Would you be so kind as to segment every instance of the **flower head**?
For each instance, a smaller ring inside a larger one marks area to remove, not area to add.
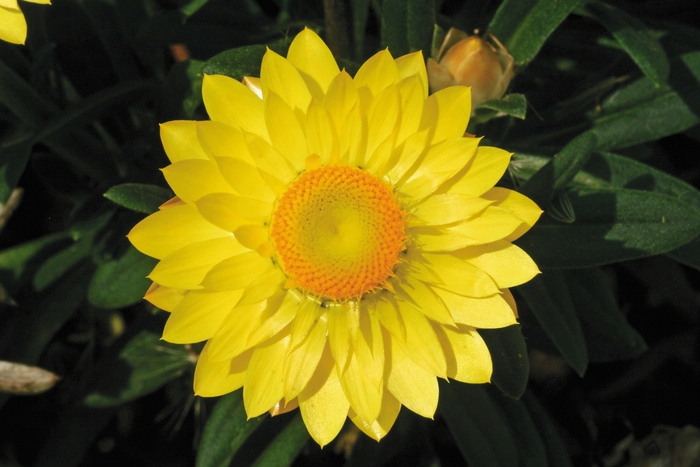
[[[27,36],[27,24],[24,16],[18,4],[18,0],[0,0],[0,39],[11,43],[20,44],[24,44]],[[33,3],[50,4],[50,0],[24,0]]]
[[[455,28],[451,28],[445,37],[437,56],[437,61],[428,58],[427,69],[431,92],[436,92],[446,87],[455,85],[470,86],[472,93],[472,105],[474,109],[485,101],[502,97],[514,75],[513,71],[514,59],[494,36],[489,36],[497,47],[477,35],[471,36]]]
[[[308,28],[296,36],[285,59],[269,49],[262,61],[260,80],[247,80],[250,87],[223,75],[204,75],[203,96],[211,121],[173,121],[160,126],[163,145],[172,163],[162,171],[177,197],[135,226],[128,238],[141,251],[160,260],[150,276],[154,283],[145,298],[170,313],[163,337],[173,343],[207,342],[196,365],[194,389],[201,396],[218,396],[242,387],[248,416],[298,407],[312,437],[323,446],[335,437],[348,417],[367,434],[378,440],[389,431],[402,405],[423,416],[432,417],[438,402],[437,376],[476,384],[490,381],[492,366],[489,350],[475,329],[505,327],[516,323],[515,305],[507,288],[529,280],[539,271],[528,255],[510,242],[531,228],[542,211],[530,200],[516,192],[494,186],[506,169],[511,155],[501,149],[479,146],[479,139],[463,137],[469,116],[470,90],[457,85],[429,96],[426,69],[420,52],[395,59],[384,49],[362,65],[354,78],[339,69],[327,46]]]

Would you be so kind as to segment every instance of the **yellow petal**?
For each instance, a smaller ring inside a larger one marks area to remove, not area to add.
[[[247,224],[239,227],[234,231],[234,235],[241,245],[253,250],[257,250],[261,245],[269,240],[268,229],[264,226],[253,224]]]
[[[170,121],[160,125],[160,135],[163,146],[167,156],[172,163],[184,160],[193,159],[202,159],[207,160],[209,158],[200,144],[197,135],[197,122],[193,121]]]
[[[290,182],[297,176],[297,172],[293,169],[286,158],[264,139],[256,135],[246,132],[245,137],[250,153],[254,160],[258,168],[286,184]]]
[[[327,324],[325,320],[318,320],[313,327],[306,335],[306,337],[297,348],[289,350],[284,366],[284,396],[286,400],[290,400],[298,396],[302,390],[306,387],[316,370],[322,355],[326,342],[326,338]]]
[[[249,304],[258,302],[266,299],[283,290],[283,286],[287,279],[283,272],[277,267],[271,267],[258,276],[256,279],[247,286],[240,301],[241,304]]]
[[[384,328],[389,331],[393,338],[400,340],[402,343],[406,343],[406,329],[402,317],[398,312],[395,299],[391,299],[375,301],[370,309],[377,317]]]
[[[473,217],[478,214],[491,204],[493,201],[464,194],[449,193],[430,196],[425,201],[411,209],[411,213],[425,223],[429,225],[442,225],[460,221]]]
[[[298,172],[303,171],[305,161],[309,154],[306,141],[306,137],[300,123],[292,109],[275,91],[269,91],[265,100],[265,116],[269,134],[272,144],[277,151],[285,157]]]
[[[377,53],[371,57],[363,64],[355,75],[354,82],[357,89],[365,87],[369,90],[372,96],[376,96],[387,87],[396,83],[399,81],[399,73],[396,64],[388,50],[388,48]]]
[[[455,138],[443,142],[430,148],[424,158],[413,173],[400,188],[400,192],[409,196],[417,201],[431,194],[444,182],[461,170],[469,161],[474,154],[479,142],[479,138]]]
[[[362,114],[359,103],[346,115],[343,127],[340,132],[339,138],[340,154],[341,161],[353,166],[362,167],[366,159],[367,129],[367,125]]]
[[[400,314],[405,324],[406,332],[406,336],[405,345],[397,338],[397,343],[402,346],[404,351],[413,361],[431,374],[445,378],[446,376],[446,366],[445,355],[428,319],[416,308],[408,302],[398,301],[397,303]]]
[[[493,242],[506,238],[522,225],[522,220],[513,215],[510,211],[497,206],[488,206],[483,212],[476,216],[446,229],[448,231],[457,233],[476,240],[478,244]]]
[[[429,134],[428,130],[423,130],[409,136],[397,150],[399,151],[399,156],[395,165],[387,172],[387,176],[393,184],[397,184],[401,183],[406,175],[410,173],[410,170],[421,157],[425,154],[428,149],[427,141]]]
[[[451,193],[462,193],[474,196],[480,196],[492,188],[501,178],[507,169],[512,155],[513,154],[498,148],[485,146],[480,146],[476,151],[470,165],[467,166],[465,170],[448,190]]]
[[[201,146],[208,158],[213,160],[217,158],[234,158],[250,164],[255,164],[248,148],[244,134],[239,128],[233,127],[224,123],[215,121],[200,121],[196,123],[197,137]]]
[[[455,321],[458,323],[485,329],[505,327],[516,323],[515,316],[511,308],[506,301],[501,295],[495,295],[488,297],[479,298],[467,297],[460,295],[438,288],[434,288],[435,292],[438,294],[450,311]]]
[[[399,116],[401,112],[400,105],[400,95],[396,86],[389,86],[377,95],[373,100],[368,110],[367,123],[368,132],[367,141],[367,147],[366,151],[368,155],[372,154],[379,145],[391,135],[396,133],[398,123],[400,123]]]
[[[440,282],[431,284],[458,294],[473,297],[483,297],[492,295],[499,292],[499,288],[490,276],[482,270],[471,264],[450,254],[443,254],[425,253],[423,256],[428,263],[429,269],[439,278]],[[430,281],[430,277],[418,277],[421,279]]]
[[[529,230],[539,218],[543,211],[531,200],[525,196],[515,191],[497,187],[494,187],[483,195],[483,198],[489,199],[495,201],[494,205],[509,211],[524,222],[512,233],[505,238],[507,241],[513,241],[521,236]]]
[[[443,326],[436,326],[436,333],[442,344],[447,360],[448,377],[462,382],[476,384],[490,382],[493,369],[490,353],[484,341],[474,328],[467,326],[459,326],[457,329]]]
[[[410,275],[403,278],[401,286],[396,288],[397,296],[406,301],[412,304],[418,309],[427,317],[439,323],[450,325],[454,325],[454,321],[449,311],[435,293],[421,281]]]
[[[397,143],[401,143],[409,136],[417,132],[421,122],[425,97],[419,76],[410,76],[401,80],[398,84],[398,88],[401,95],[401,122],[396,139]]]
[[[17,0],[0,0],[0,7],[11,10],[20,10],[20,8]]]
[[[321,317],[321,308],[316,301],[307,297],[303,297],[297,309],[291,330],[292,341],[290,349],[295,350],[306,338],[308,333],[318,320],[321,319],[325,322],[325,328],[327,331],[327,319],[325,316]]]
[[[15,9],[0,7],[0,40],[15,44],[25,44],[27,33],[27,24],[24,15],[19,9]]]
[[[263,58],[261,66],[261,84],[264,100],[269,99],[271,92],[278,94],[291,109],[298,108],[305,112],[311,99],[311,95],[305,82],[302,78],[298,70],[286,59],[268,48]]]
[[[317,34],[310,29],[306,28],[295,37],[290,46],[287,56],[288,61],[297,68],[312,94],[317,100],[323,100],[323,97],[332,81],[340,72],[337,64],[330,50]]]
[[[165,286],[183,289],[195,289],[199,287],[206,274],[217,264],[227,258],[248,251],[237,239],[232,236],[212,239],[186,246],[172,253],[159,262],[148,277],[152,280]]]
[[[341,384],[353,410],[360,418],[368,422],[375,421],[380,412],[382,404],[382,395],[384,391],[383,384],[377,389],[367,377],[361,367],[356,355],[352,352],[349,357],[347,366],[344,373],[340,375]]]
[[[348,413],[348,415],[356,426],[368,436],[378,441],[384,438],[392,427],[400,411],[401,404],[390,392],[385,390],[382,399],[382,405],[381,410],[377,419],[369,423],[359,417],[351,408]]]
[[[412,411],[427,418],[433,418],[437,406],[439,391],[436,376],[432,374],[413,362],[393,339],[389,338],[391,342],[390,351],[387,357],[387,378],[386,387],[398,400],[402,404]]]
[[[331,81],[326,95],[322,103],[331,117],[337,131],[339,134],[343,127],[347,115],[356,105],[359,101],[359,95],[352,79],[347,72],[343,71]]]
[[[235,306],[228,318],[222,322],[219,329],[209,341],[207,345],[209,349],[209,359],[216,362],[229,361],[254,345],[247,345],[248,337],[262,320],[262,316],[268,304],[266,300],[257,304],[242,306]],[[270,334],[270,337],[275,334]]]
[[[511,308],[515,317],[518,318],[518,315],[517,304],[510,290],[508,289],[503,289],[502,291],[501,289],[502,296],[503,298]]]
[[[276,198],[276,193],[267,182],[273,180],[272,175],[268,174],[262,175],[259,168],[235,158],[225,157],[216,157],[216,161],[222,176],[226,179],[230,186],[234,188],[238,194],[242,195],[272,204]],[[275,185],[282,185],[282,182],[277,179]]]
[[[289,332],[281,332],[273,339],[255,348],[246,372],[243,393],[244,404],[249,418],[258,416],[266,412],[278,402],[283,396],[284,358],[289,346],[290,336]]]
[[[247,252],[225,259],[209,270],[202,282],[202,286],[207,289],[223,291],[245,288],[261,275],[271,268],[275,267],[270,259],[262,257],[255,252]]]
[[[161,259],[167,256],[176,250],[190,244],[214,238],[231,236],[231,233],[221,229],[203,218],[193,205],[180,205],[151,214],[136,225],[127,236],[132,244],[143,253],[156,258]]]
[[[144,297],[144,299],[148,301],[155,306],[165,311],[170,312],[179,304],[188,292],[185,290],[172,288],[163,286],[154,282],[149,288]]]
[[[247,224],[252,222],[261,224],[268,221],[272,213],[272,205],[268,203],[253,198],[243,197],[227,193],[213,193],[203,197],[196,201],[197,208],[203,217],[212,223],[231,231],[237,229],[240,225]]]
[[[361,313],[359,331],[354,335],[353,344],[353,349],[359,364],[368,381],[378,389],[382,387],[384,379],[385,361],[384,344],[382,335],[381,326],[376,316],[366,313]]]
[[[299,294],[294,291],[280,291],[265,301],[267,305],[263,311],[253,330],[248,337],[246,345],[251,346],[257,345],[275,335],[287,326],[296,316],[300,301]]]
[[[505,241],[500,241],[484,245],[468,247],[453,254],[457,257],[463,259],[484,271],[491,276],[499,288],[509,288],[525,283],[541,272],[530,256],[517,246]]]
[[[318,444],[322,447],[335,438],[340,431],[347,417],[349,407],[349,403],[343,391],[335,364],[328,345],[325,346],[323,355],[314,374],[307,385],[298,396],[301,414],[309,433]]]
[[[423,99],[428,98],[428,81],[424,57],[421,51],[417,51],[400,57],[395,60],[399,74],[399,79],[403,80],[403,79],[411,77],[416,77],[421,85]]]
[[[171,313],[163,331],[163,339],[169,342],[183,344],[201,342],[212,337],[235,306],[243,291],[237,291],[215,292],[193,291],[186,296]]]
[[[207,343],[199,356],[196,367],[194,377],[194,389],[195,395],[202,397],[214,397],[229,393],[243,386],[246,372],[252,354],[252,350],[242,354],[235,358],[223,361],[213,361],[209,360],[208,349],[211,343]]]
[[[307,117],[305,126],[307,143],[308,154],[315,154],[319,156],[324,164],[337,162],[339,159],[339,144],[337,131],[326,108],[319,101],[314,99],[311,103],[307,112]]]
[[[432,143],[436,144],[444,141],[464,136],[471,112],[471,93],[469,88],[461,86],[450,86],[431,95],[425,101],[420,128],[433,128]]]
[[[229,77],[222,75],[204,75],[202,89],[202,96],[207,112],[212,120],[224,123],[229,125],[255,134],[267,139],[267,129],[265,125],[263,102],[256,94],[241,83]]]
[[[209,160],[183,160],[172,164],[162,169],[162,171],[169,185],[178,197],[186,202],[192,202],[197,200],[206,195],[213,193],[234,193],[233,189],[226,181],[221,174],[216,163]]]

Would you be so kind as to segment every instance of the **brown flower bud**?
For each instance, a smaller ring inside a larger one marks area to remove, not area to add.
[[[473,109],[485,101],[502,97],[514,75],[513,70],[514,60],[501,43],[492,35],[487,36],[497,45],[495,46],[480,36],[469,36],[464,32],[452,27],[448,32],[438,52],[437,61],[428,58],[427,71],[431,93],[446,87],[456,85],[471,86]]]

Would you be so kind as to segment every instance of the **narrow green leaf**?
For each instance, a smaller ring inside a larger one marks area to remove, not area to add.
[[[61,232],[44,236],[39,238],[5,250],[0,252],[0,281],[11,295],[14,293],[33,270],[40,263],[66,241],[68,241],[69,237],[67,232]]]
[[[228,467],[232,458],[248,437],[267,417],[258,417],[248,421],[242,397],[242,391],[236,391],[220,398],[206,424],[198,450],[196,463],[196,467]]]
[[[564,276],[575,308],[581,323],[591,361],[600,361],[604,362],[638,357],[647,350],[647,346],[643,338],[635,329],[631,327],[618,307],[609,284],[603,272],[598,268],[564,270]]]
[[[180,11],[187,17],[191,16],[208,3],[209,0],[191,0],[184,5],[180,7]]]
[[[299,454],[304,446],[310,438],[307,430],[300,413],[297,411],[292,419],[287,425],[270,443],[258,458],[257,458],[251,467],[287,467],[291,465]]]
[[[490,399],[484,388],[479,386],[459,383],[450,383],[440,380],[440,399],[438,409],[440,414],[444,419],[463,457],[469,465],[474,465],[482,467],[509,467],[518,465],[518,455],[514,440],[501,415]]]
[[[493,364],[493,371],[491,382],[507,395],[516,399],[522,395],[526,388],[529,376],[529,361],[527,355],[527,348],[519,324],[499,329],[479,329],[479,333],[485,341],[490,352]]]
[[[101,264],[96,271],[90,283],[87,296],[89,302],[99,307],[110,309],[121,308],[139,302],[143,297],[151,283],[146,277],[155,267],[157,260],[149,257],[139,252],[134,248],[129,246],[125,253],[119,258]]]
[[[551,34],[564,20],[575,7],[580,0],[559,0],[555,2],[548,0],[504,0],[497,11],[489,26],[489,31],[503,43],[514,58],[517,65],[524,65],[533,59]]]
[[[433,33],[436,18],[435,5],[435,0],[407,0],[407,39],[409,52],[422,51],[424,59],[430,57]]]
[[[173,197],[173,193],[168,189],[154,185],[141,184],[135,183],[127,183],[112,187],[102,196],[119,205],[135,211],[150,214],[158,210],[158,207]]]
[[[554,424],[549,415],[536,398],[528,391],[523,396],[522,400],[526,406],[533,421],[540,432],[541,438],[544,442],[550,466],[563,467],[573,467],[570,454],[567,451],[564,442],[560,436],[560,430]]]
[[[381,39],[382,47],[388,47],[391,54],[395,57],[403,55],[409,52],[407,24],[408,6],[406,0],[383,0],[382,4],[381,19]]]
[[[570,142],[544,166],[540,169],[521,187],[519,191],[530,198],[542,208],[546,208],[554,193],[566,187],[586,162],[597,144],[597,138],[592,134],[587,132],[580,135]]]
[[[581,268],[618,262],[667,252],[687,243],[700,234],[700,213],[684,202],[663,194],[636,190],[611,188],[602,189],[582,189],[568,192],[571,208],[576,217],[574,223],[562,223],[545,214],[532,229],[517,242],[532,256],[541,268]]]
[[[583,376],[588,365],[588,358],[587,349],[581,325],[575,311],[569,291],[562,272],[558,270],[549,270],[517,288],[517,289],[540,324],[561,354],[578,374]]]
[[[518,452],[520,462],[519,467],[548,467],[546,448],[538,430],[527,409],[523,402],[507,397],[500,397],[492,393],[491,399],[500,409],[503,413],[506,421],[511,432]]]
[[[668,77],[670,68],[668,59],[663,49],[651,30],[643,23],[634,17],[619,9],[607,3],[593,0],[589,0],[585,3],[582,13],[587,13],[596,19],[610,32],[620,45],[629,55],[647,77],[657,86],[661,85]]]
[[[29,137],[31,135],[26,135],[21,140],[9,143],[0,144],[0,203],[5,204],[9,199],[18,182],[24,171],[31,154],[33,143]]]
[[[38,94],[35,89],[14,71],[0,60],[0,104],[4,105],[11,112],[23,123],[28,126],[38,126],[45,119],[57,111],[58,109],[55,105]]]
[[[34,275],[32,283],[35,290],[39,291],[43,290],[54,282],[80,261],[91,256],[94,247],[92,236],[80,239],[65,249],[53,255],[44,262]]]
[[[268,47],[269,48],[281,55],[286,55],[288,47],[280,44],[270,44],[268,45],[252,45],[235,48],[219,53],[205,62],[201,69],[202,74],[220,74],[228,76],[240,81],[245,76],[259,76],[262,59]]]
[[[477,108],[482,110],[482,108],[494,110],[500,113],[521,119],[525,119],[527,107],[527,102],[525,96],[522,94],[508,94],[502,98],[490,100],[483,103]]]
[[[95,407],[108,407],[120,404],[137,398],[155,391],[169,381],[175,378],[192,366],[193,361],[189,351],[182,346],[172,344],[162,341],[157,334],[144,330],[139,333],[129,341],[116,358],[108,358],[99,363],[100,367],[93,379],[90,390],[83,402],[86,406]]]
[[[597,135],[599,151],[626,147],[657,139],[686,130],[700,122],[700,52],[692,52],[673,59],[670,64],[671,69],[667,84],[656,87],[649,78],[642,78],[611,94],[600,107],[599,111],[591,115],[594,124],[592,131]]]

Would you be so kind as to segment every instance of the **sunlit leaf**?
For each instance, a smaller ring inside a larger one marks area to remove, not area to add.
[[[159,206],[174,196],[169,189],[153,185],[134,183],[126,183],[112,187],[104,193],[104,197],[119,205],[135,211],[150,214],[158,210]]]
[[[271,44],[267,45],[254,45],[239,47],[222,52],[207,60],[201,68],[201,72],[205,74],[220,74],[228,76],[240,81],[245,76],[259,76],[262,59],[268,47],[274,51],[281,55],[286,55],[288,47],[280,44]]]
[[[477,108],[482,110],[482,108],[494,110],[500,113],[521,119],[525,119],[527,107],[527,102],[525,96],[522,94],[508,94],[502,98],[490,100],[483,103]]]
[[[90,303],[100,307],[109,309],[125,307],[141,300],[151,283],[146,277],[156,265],[157,261],[139,252],[133,247],[129,246],[125,253],[118,258],[101,264],[96,271],[89,286],[87,297]]]

